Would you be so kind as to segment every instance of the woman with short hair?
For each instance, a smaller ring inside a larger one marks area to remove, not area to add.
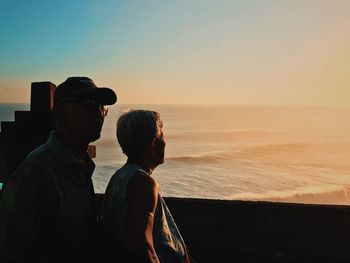
[[[158,191],[158,184],[151,175],[155,168],[164,162],[164,150],[166,145],[163,134],[163,125],[158,112],[145,110],[133,110],[121,115],[117,123],[117,139],[124,153],[128,157],[126,162],[112,177],[106,189],[104,204],[104,222],[107,231],[113,235],[122,246],[126,248],[129,259],[133,262],[172,262],[176,263],[190,262],[184,241],[164,200]]]

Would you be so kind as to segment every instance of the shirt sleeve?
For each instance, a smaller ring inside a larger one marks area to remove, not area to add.
[[[41,224],[53,201],[53,188],[49,178],[43,169],[35,169],[30,165],[20,167],[9,179],[9,180],[0,202],[0,253],[12,259],[27,259],[35,248],[36,238]]]

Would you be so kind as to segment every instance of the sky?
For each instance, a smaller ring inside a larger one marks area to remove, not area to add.
[[[294,0],[290,1],[252,0],[180,0],[176,1],[134,0],[117,1],[107,0],[100,1],[82,0],[0,0],[0,103],[19,102],[29,102],[31,82],[50,81],[57,85],[70,76],[89,76],[98,85],[112,88],[117,92],[119,104],[203,104],[262,105],[317,105],[350,106],[350,0]]]

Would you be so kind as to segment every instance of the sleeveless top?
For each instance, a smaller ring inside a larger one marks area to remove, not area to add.
[[[122,244],[126,245],[126,224],[128,208],[126,198],[126,192],[129,181],[136,172],[141,172],[148,175],[138,164],[126,164],[113,175],[106,189],[104,204],[104,221],[106,229],[119,239],[118,241]],[[164,200],[159,193],[155,213],[153,227],[153,244],[157,255],[161,263],[181,263],[186,262],[186,249],[184,241],[166,204]]]

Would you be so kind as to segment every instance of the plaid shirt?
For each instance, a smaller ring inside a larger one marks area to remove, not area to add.
[[[49,261],[64,261],[75,256],[80,257],[84,250],[89,251],[88,246],[91,242],[96,224],[96,209],[95,196],[91,177],[95,167],[93,162],[86,153],[86,162],[85,169],[77,159],[61,142],[56,131],[52,131],[47,142],[34,150],[22,163],[10,178],[0,201],[0,255],[14,259],[27,259]]]

